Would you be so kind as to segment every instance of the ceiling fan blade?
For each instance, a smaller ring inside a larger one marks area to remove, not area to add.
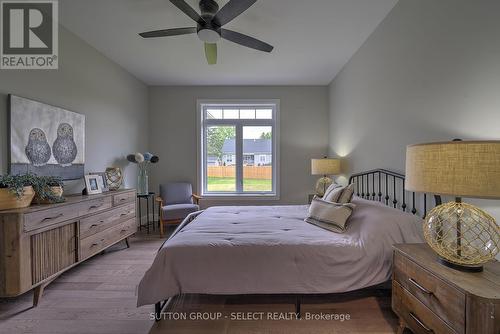
[[[222,26],[226,24],[231,21],[245,11],[254,4],[258,0],[230,0],[227,4],[220,9],[214,17],[213,20],[217,25]]]
[[[187,27],[185,28],[180,28],[168,29],[152,31],[140,33],[139,35],[144,38],[150,38],[161,37],[172,36],[190,34],[198,32],[196,27]]]
[[[237,44],[254,49],[265,52],[271,52],[274,48],[274,47],[266,43],[249,36],[233,31],[225,29],[221,29],[221,37]]]
[[[202,24],[202,23],[206,23],[204,19],[188,4],[183,0],[170,0],[170,2],[176,6],[179,9],[196,22]]]
[[[217,62],[217,44],[205,43],[205,53],[207,61],[209,65],[215,65]]]

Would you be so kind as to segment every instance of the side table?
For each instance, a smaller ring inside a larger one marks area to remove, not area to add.
[[[155,232],[155,226],[160,222],[154,218],[155,208],[155,192],[150,192],[147,194],[137,194],[138,204],[139,228],[140,232],[144,227],[149,235],[150,231],[151,224]],[[144,200],[146,201],[146,213],[145,222],[143,223],[144,220],[142,214],[142,205],[141,205]],[[149,204],[151,200],[151,205]]]

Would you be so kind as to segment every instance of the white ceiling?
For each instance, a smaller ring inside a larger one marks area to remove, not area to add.
[[[167,0],[60,0],[60,20],[63,25],[141,80],[150,85],[326,85],[331,81],[395,5],[398,0],[259,0],[250,9],[224,27],[261,39],[274,46],[274,51],[269,54],[250,49],[225,41],[219,43],[218,64],[213,66],[206,65],[203,43],[194,35],[188,35],[145,40],[138,36],[139,32],[159,29],[194,26],[193,21],[174,6]],[[187,0],[195,9],[199,9],[197,0]],[[221,7],[228,0],[218,0]]]

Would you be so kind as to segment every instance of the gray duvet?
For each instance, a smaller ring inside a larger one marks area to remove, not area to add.
[[[354,198],[353,203],[357,205],[347,224],[347,231],[341,235],[304,222],[308,212],[308,206],[213,207],[206,210],[191,222],[180,228],[160,249],[151,267],[145,274],[138,287],[138,306],[155,303],[182,293],[213,294],[302,294],[346,292],[386,282],[390,277],[392,266],[392,245],[396,243],[414,243],[423,242],[421,218],[385,206],[380,203]]]

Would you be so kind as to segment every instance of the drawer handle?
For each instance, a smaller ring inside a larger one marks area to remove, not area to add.
[[[47,217],[42,220],[42,222],[55,219],[62,217],[65,214],[61,213],[57,215],[52,217]]]
[[[425,325],[416,315],[411,312],[409,314],[412,319],[427,332],[430,333],[434,333],[434,331]]]
[[[93,247],[100,245],[97,243],[94,243],[90,246]]]
[[[122,229],[121,232],[125,232],[128,231],[128,227],[127,229]]]
[[[408,278],[408,281],[411,283],[420,290],[424,293],[429,295],[433,295],[433,292],[430,291],[425,288],[417,282],[412,278]]]
[[[120,216],[122,217],[127,215],[127,213],[122,213]]]
[[[98,224],[94,224],[90,225],[90,228],[93,228],[98,226]]]
[[[97,205],[93,205],[89,207],[89,210],[97,209],[101,207],[103,205],[101,204]]]

